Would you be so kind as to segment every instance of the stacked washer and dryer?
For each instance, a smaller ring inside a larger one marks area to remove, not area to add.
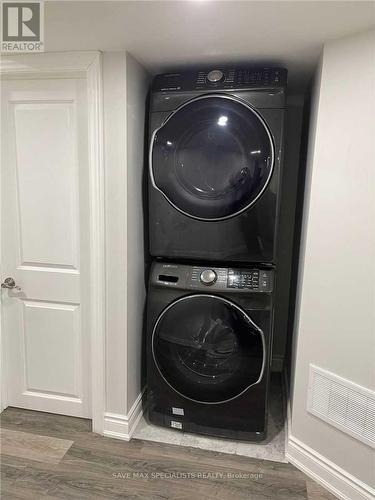
[[[189,432],[248,440],[263,440],[266,434],[268,395],[273,329],[274,293],[277,276],[277,251],[283,130],[287,72],[281,68],[231,68],[159,75],[154,79],[150,103],[149,181],[148,186],[149,222],[149,250],[153,260],[149,278],[147,326],[147,358],[148,414],[152,423]]]

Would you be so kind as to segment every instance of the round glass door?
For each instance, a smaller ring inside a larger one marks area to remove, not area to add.
[[[198,98],[184,105],[169,117],[154,134],[151,146],[151,173],[154,184],[174,207],[185,214],[201,220],[219,220],[234,216],[251,206],[261,196],[269,181],[273,170],[274,152],[272,138],[265,123],[256,111],[244,103],[228,96],[212,95]]]
[[[183,396],[195,401],[207,403],[220,403],[234,398],[259,381],[263,373],[264,347],[263,333],[243,310],[233,303],[221,297],[202,294],[184,297],[173,303],[162,312],[157,321],[153,331],[152,346],[154,360],[165,381],[177,392]]]

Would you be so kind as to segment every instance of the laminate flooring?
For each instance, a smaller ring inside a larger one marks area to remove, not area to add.
[[[101,436],[91,432],[91,421],[83,419],[9,407],[1,415],[2,442],[1,455],[1,498],[5,500],[28,499],[64,499],[84,499],[191,500],[331,500],[335,498],[289,463],[282,463],[191,447],[136,439],[127,442]]]

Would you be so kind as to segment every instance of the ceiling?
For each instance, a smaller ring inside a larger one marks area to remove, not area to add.
[[[347,36],[369,29],[375,25],[375,3],[356,1],[241,1],[192,0],[188,1],[155,1],[49,1],[45,3],[45,47],[47,51],[61,51],[94,49],[106,51],[127,49],[152,73],[178,68],[201,65],[215,66],[221,63],[231,64],[235,62],[277,64],[287,67],[289,71],[289,82],[294,90],[303,89],[313,72],[324,42]]]

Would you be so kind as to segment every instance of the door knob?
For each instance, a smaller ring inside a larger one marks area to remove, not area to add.
[[[1,283],[1,288],[13,289],[17,290],[21,290],[21,287],[17,286],[14,279],[11,277],[9,277],[5,279],[3,283]]]

